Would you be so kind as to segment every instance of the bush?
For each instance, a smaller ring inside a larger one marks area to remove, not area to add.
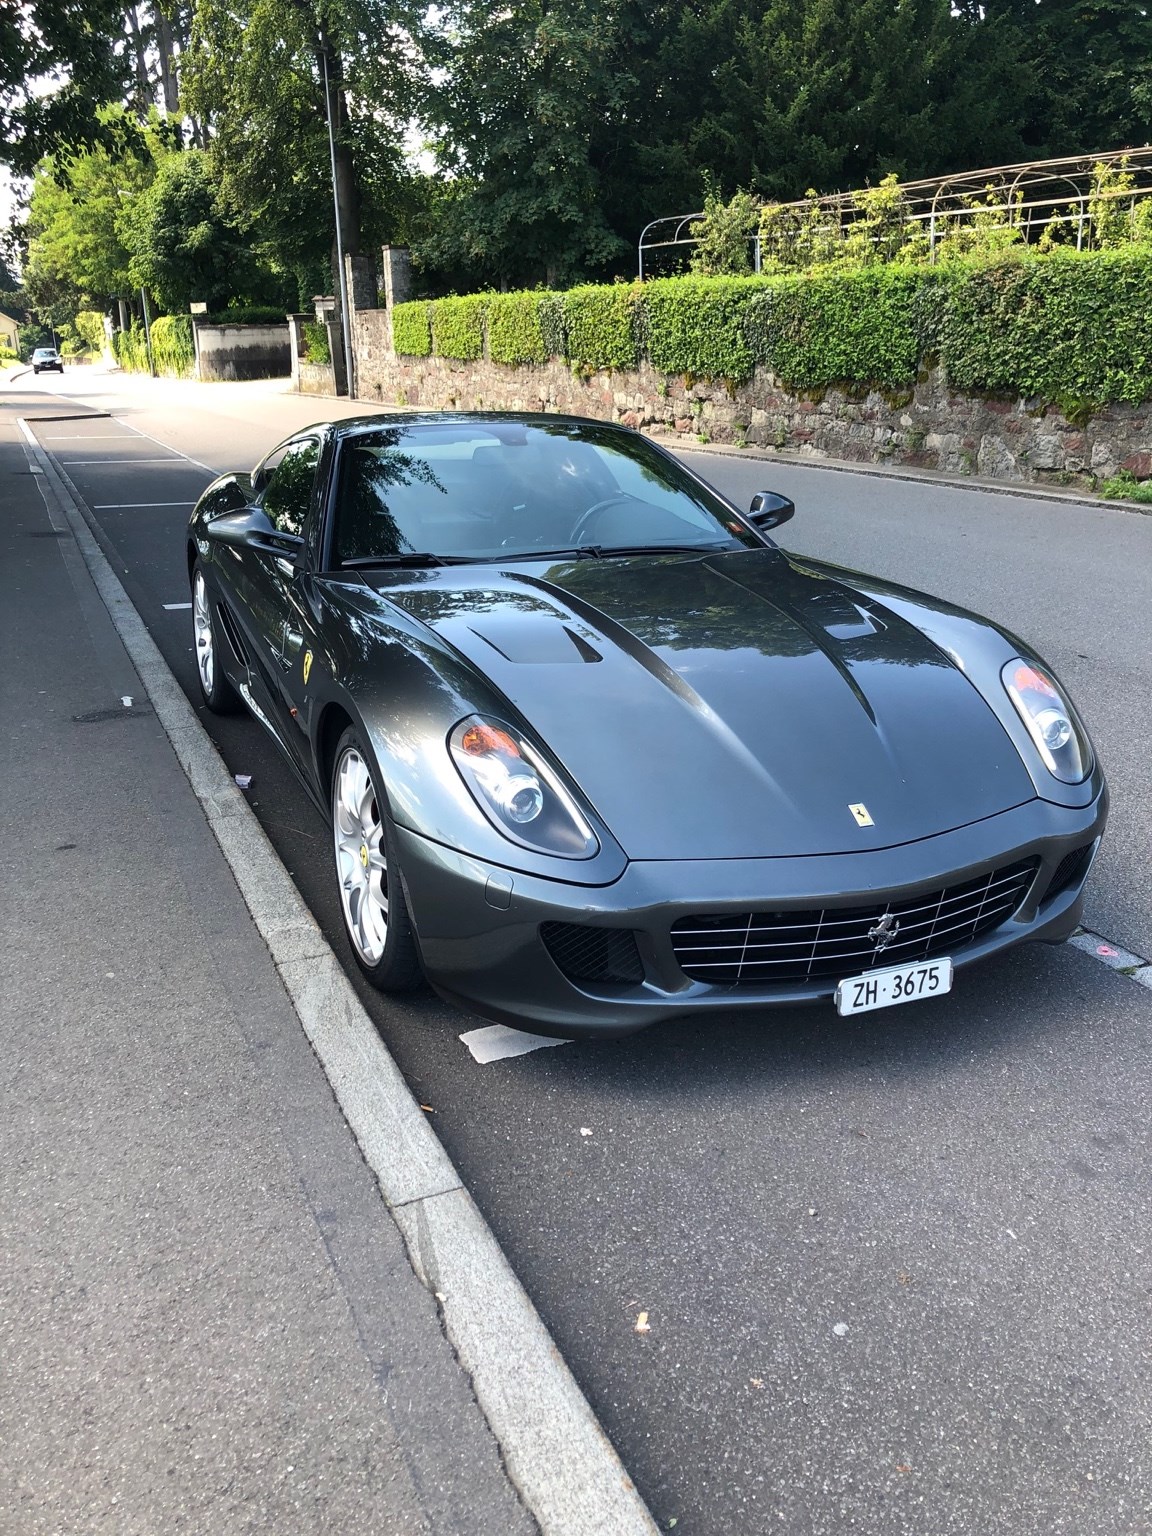
[[[6,365],[20,361],[19,354],[4,346],[0,346],[0,365]]]
[[[105,317],[103,312],[94,311],[81,311],[75,316],[73,324],[77,333],[91,350],[100,353],[105,345],[106,336],[104,323]]]
[[[430,356],[432,349],[431,322],[431,306],[427,301],[419,300],[396,305],[392,311],[392,331],[394,348],[397,354],[405,356]]]
[[[1103,481],[1097,488],[1102,497],[1118,500],[1128,500],[1141,504],[1152,504],[1152,481],[1140,481],[1130,473],[1122,470],[1114,476]]]
[[[636,329],[637,307],[643,288],[638,284],[582,285],[562,295],[564,340],[568,358],[574,364],[592,369],[630,369],[636,366],[638,359]]]
[[[894,267],[873,267],[868,270],[778,279],[750,296],[746,313],[746,334],[753,359],[767,366],[791,389],[814,389],[837,383],[907,386],[915,381],[922,353],[914,298],[925,277],[922,272]]]
[[[487,311],[487,324],[489,356],[492,361],[506,364],[543,363],[547,355],[541,322],[541,293],[533,291],[492,294]]]
[[[1152,396],[1152,349],[1148,345],[1149,317],[1152,313],[1152,251],[1132,247],[1095,253],[1062,252],[970,270],[953,285],[941,327],[941,354],[951,383],[957,388],[1010,396],[1035,397],[1064,406],[1082,415],[1107,402],[1138,403]]]
[[[750,377],[755,361],[745,325],[748,304],[753,295],[764,291],[768,284],[761,278],[670,278],[649,282],[643,290],[649,332],[648,353],[653,366],[665,373],[740,380]]]
[[[112,341],[114,354],[120,367],[126,371],[149,372],[146,342],[142,325],[134,320],[130,329],[115,332]]]
[[[431,326],[434,352],[436,356],[465,361],[479,360],[484,354],[484,320],[491,296],[486,294],[459,297],[455,296],[434,301],[431,306]]]
[[[182,377],[191,374],[195,363],[195,351],[193,342],[191,316],[182,314],[171,316],[161,316],[150,323],[153,356],[157,372]]]
[[[314,320],[303,322],[301,329],[305,347],[304,357],[307,362],[319,365],[331,365],[331,354],[328,330],[325,324]]]

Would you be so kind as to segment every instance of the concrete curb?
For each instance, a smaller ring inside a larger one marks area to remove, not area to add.
[[[657,1527],[527,1295],[432,1129],[266,836],[218,755],[94,537],[80,501],[22,417],[19,424],[46,500],[57,504],[228,863],[356,1140],[403,1235],[414,1270],[439,1303],[443,1324],[499,1446],[511,1480],[545,1536],[655,1536]]]

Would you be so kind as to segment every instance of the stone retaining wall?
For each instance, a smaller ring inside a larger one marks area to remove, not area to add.
[[[354,315],[359,398],[412,407],[565,412],[615,421],[655,434],[670,434],[682,439],[765,447],[816,458],[910,466],[983,478],[1084,486],[1126,467],[1142,479],[1152,475],[1152,406],[1107,408],[1085,422],[1070,422],[1057,410],[1038,401],[985,399],[952,392],[940,370],[933,370],[904,395],[831,389],[812,399],[790,393],[765,371],[740,386],[665,376],[644,364],[634,371],[576,374],[562,362],[510,367],[485,361],[462,363],[446,359],[393,357],[387,310],[363,310]]]

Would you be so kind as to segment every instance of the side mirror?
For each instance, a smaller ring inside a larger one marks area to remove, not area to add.
[[[778,493],[767,491],[754,494],[750,505],[749,518],[759,531],[767,531],[775,528],[790,520],[795,514],[795,503],[790,499]]]

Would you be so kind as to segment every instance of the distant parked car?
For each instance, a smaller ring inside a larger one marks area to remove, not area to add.
[[[52,347],[42,347],[34,350],[31,361],[34,373],[38,375],[41,371],[50,370],[56,370],[62,374],[64,370],[63,360],[56,349]]]

